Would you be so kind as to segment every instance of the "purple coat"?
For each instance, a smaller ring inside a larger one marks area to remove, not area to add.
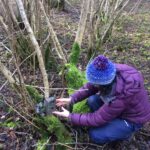
[[[96,111],[92,113],[79,114],[75,113],[71,113],[69,117],[73,125],[90,126],[99,126],[103,125],[107,123],[115,118],[120,118],[125,119],[132,122],[137,123],[143,124],[149,121],[150,121],[150,103],[148,99],[148,95],[144,87],[144,83],[143,78],[140,72],[135,69],[134,68],[124,64],[116,64],[117,71],[116,84],[114,91],[116,97],[114,101],[113,102],[109,104],[105,104]],[[78,102],[92,95],[96,94],[100,90],[90,84],[91,83],[87,83],[75,93],[71,96],[71,102],[74,103]]]

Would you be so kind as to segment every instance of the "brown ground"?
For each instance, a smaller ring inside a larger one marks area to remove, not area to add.
[[[150,96],[150,0],[144,0],[143,1],[136,13],[130,15],[126,15],[118,20],[114,28],[112,39],[104,45],[104,49],[107,49],[106,54],[115,61],[121,63],[126,63],[132,65],[138,69],[143,73],[145,81],[145,86],[148,91]],[[34,145],[37,141],[36,132],[35,134],[26,122],[22,124],[12,130],[13,124],[7,124],[7,128],[0,128],[0,149],[11,150],[17,150],[15,149],[23,150],[27,149],[28,150],[36,148]],[[67,50],[69,50],[74,40],[75,35],[79,18],[79,11],[80,5],[74,5],[67,7],[66,11],[62,12],[58,12],[54,10],[54,24],[56,23],[55,29],[60,38],[61,43],[63,43],[63,47]],[[147,125],[137,133],[128,141],[107,144],[101,147],[88,144],[77,146],[82,149],[91,150],[99,149],[114,150],[150,150],[150,124]],[[0,125],[6,121],[10,120],[13,122],[19,122],[22,120],[9,109],[0,101]],[[11,90],[9,86],[5,86],[0,92],[3,95],[8,98],[15,98],[16,94]],[[8,52],[1,47],[0,48],[0,52],[1,60],[5,62]],[[83,52],[81,56],[82,60],[80,63],[83,66],[85,66],[87,62],[85,60],[84,48],[86,48],[86,42],[84,41],[85,45],[83,45]],[[5,83],[5,79],[0,72],[0,88]],[[2,41],[6,38],[4,33],[0,27],[0,41]],[[56,77],[52,86],[57,87],[57,83],[60,77]],[[131,10],[130,9],[135,0],[128,6],[127,10]],[[36,77],[40,80],[39,76]],[[61,90],[58,94],[62,93]],[[5,115],[5,118],[1,117]],[[3,99],[1,96],[0,100]]]

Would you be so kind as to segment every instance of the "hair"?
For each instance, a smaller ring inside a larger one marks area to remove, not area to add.
[[[116,81],[116,75],[114,79],[111,83],[110,83],[106,85],[99,85],[97,86],[101,89],[101,93],[104,95],[108,95],[111,91],[113,86]]]

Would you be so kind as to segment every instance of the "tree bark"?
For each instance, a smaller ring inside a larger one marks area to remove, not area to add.
[[[16,84],[16,82],[12,75],[12,73],[5,67],[1,61],[0,62],[0,70],[8,81],[9,81],[10,84]]]
[[[90,4],[90,0],[83,0],[82,8],[81,12],[80,19],[78,26],[77,34],[76,35],[75,42],[79,44],[80,47],[82,42],[84,32],[85,30],[87,18],[89,12]]]

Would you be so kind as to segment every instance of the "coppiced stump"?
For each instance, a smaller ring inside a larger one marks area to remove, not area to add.
[[[102,50],[101,48],[104,43],[108,40],[111,35],[113,25],[115,21],[119,18],[122,13],[124,9],[127,5],[129,1],[130,0],[114,0],[116,1],[108,0],[91,0],[90,9],[90,14],[89,31],[90,31],[89,36],[89,57],[90,58],[93,52],[94,53],[96,51]],[[101,52],[102,54],[102,51]]]

